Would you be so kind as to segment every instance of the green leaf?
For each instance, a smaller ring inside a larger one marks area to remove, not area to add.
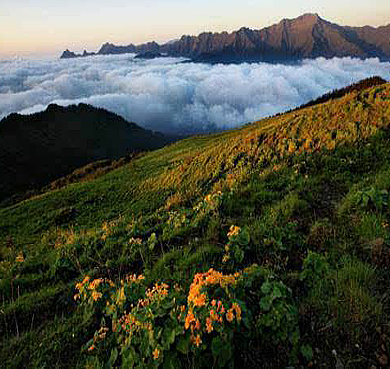
[[[242,317],[242,321],[244,325],[247,329],[251,329],[252,327],[251,323],[247,316],[246,315]]]
[[[169,352],[165,355],[164,356],[163,369],[174,369],[181,368],[181,364],[177,357],[176,353],[172,352]]]
[[[148,238],[147,242],[150,250],[153,251],[154,248],[157,243],[157,238],[155,233],[152,233],[150,237]]]
[[[109,359],[106,365],[107,369],[109,369],[113,367],[118,356],[118,352],[117,348],[113,348],[115,349],[111,350],[111,354]]]
[[[135,348],[129,347],[121,351],[122,361],[122,367],[132,369],[135,364],[137,357],[137,355],[134,349]]]
[[[175,330],[169,327],[166,327],[163,332],[162,336],[164,349],[169,349],[170,345],[174,343],[175,339]]]
[[[261,320],[261,323],[266,326],[269,327],[274,325],[274,320],[271,314],[266,314],[265,316],[264,314]]]
[[[310,361],[313,357],[313,353],[312,349],[310,345],[303,345],[301,348],[301,352],[304,357],[307,361]]]
[[[292,334],[290,338],[290,341],[295,348],[298,344],[300,339],[300,336],[299,329],[296,329]]]
[[[172,298],[172,300],[165,299],[165,300],[161,305],[165,310],[169,310],[170,309],[174,306],[175,302]]]
[[[188,354],[189,350],[189,345],[190,343],[188,338],[182,337],[181,337],[178,342],[176,347],[179,352],[185,355]]]
[[[211,348],[213,356],[217,363],[219,367],[225,367],[228,361],[231,359],[232,355],[232,348],[230,342],[223,341],[220,337],[214,337],[212,341]]]
[[[272,285],[271,284],[268,280],[266,281],[262,284],[261,289],[262,293],[267,295],[268,294],[270,293]]]
[[[278,286],[275,285],[273,289],[272,295],[274,299],[282,297],[282,293]]]
[[[264,311],[269,311],[271,307],[271,305],[270,296],[266,296],[262,298],[261,297],[260,304],[260,308]]]

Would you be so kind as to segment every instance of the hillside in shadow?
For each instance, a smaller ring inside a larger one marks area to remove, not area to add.
[[[11,114],[0,122],[0,194],[0,200],[16,193],[37,188],[67,174],[80,167],[92,162],[104,159],[115,159],[138,152],[151,150],[159,148],[174,140],[170,137],[144,129],[134,123],[130,123],[119,116],[100,108],[96,108],[85,104],[74,105],[63,107],[52,104],[45,111],[30,115]]]

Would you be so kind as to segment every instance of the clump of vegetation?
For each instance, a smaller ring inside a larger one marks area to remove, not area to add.
[[[92,280],[87,276],[83,281],[76,284],[77,293],[74,298],[81,301],[81,306],[88,312],[92,310],[103,315],[102,325],[86,345],[86,350],[93,357],[89,362],[97,367],[109,366],[130,367],[156,367],[160,366],[176,367],[205,367],[211,363],[218,367],[224,367],[233,360],[237,342],[254,336],[275,347],[280,344],[290,347],[292,360],[296,360],[299,341],[298,311],[291,296],[291,291],[269,271],[253,264],[241,272],[230,274],[224,274],[213,269],[195,275],[188,291],[178,284],[157,283],[148,288],[143,275],[129,275],[117,286],[110,280],[100,278]]]

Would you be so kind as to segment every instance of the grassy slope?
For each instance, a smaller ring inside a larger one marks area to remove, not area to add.
[[[379,191],[390,190],[390,152],[388,128],[390,121],[390,85],[387,84],[320,105],[268,119],[222,134],[191,138],[150,153],[93,181],[73,184],[0,210],[0,324],[1,330],[0,361],[6,367],[24,367],[28,358],[29,367],[58,367],[82,365],[85,359],[79,348],[92,336],[96,322],[77,313],[72,298],[72,283],[84,274],[117,276],[126,272],[144,272],[151,281],[157,278],[171,278],[189,282],[195,271],[222,267],[221,260],[227,231],[232,224],[249,228],[251,243],[240,268],[255,262],[269,265],[292,287],[300,307],[301,333],[316,350],[314,359],[330,367],[334,365],[333,348],[338,348],[347,367],[364,367],[377,362],[388,342],[386,336],[388,298],[385,254],[390,246],[388,232],[389,210]],[[308,249],[326,254],[334,271],[330,285],[316,285],[308,292],[303,290],[292,277],[300,268]],[[191,219],[192,208],[208,194],[223,191],[222,205],[199,222],[192,222],[175,225],[170,221],[185,213]],[[129,247],[128,241],[131,236],[146,239],[153,231],[158,235],[158,246],[152,254]],[[102,241],[102,224],[109,221],[110,236]],[[256,366],[261,365],[255,353],[251,353],[249,362]],[[22,251],[25,260],[22,264],[14,260]],[[361,269],[368,278],[353,277]],[[343,286],[347,283],[357,285],[347,290]],[[360,201],[366,192],[370,200]]]

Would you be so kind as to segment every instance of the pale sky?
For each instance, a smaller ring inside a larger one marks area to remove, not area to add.
[[[0,58],[19,56],[58,56],[66,48],[80,53],[84,48],[90,51],[97,51],[104,42],[111,42],[119,45],[136,44],[154,40],[160,43],[177,38],[184,34],[196,35],[204,31],[220,32],[225,30],[230,32],[244,26],[257,29],[274,24],[285,18],[293,18],[308,12],[317,13],[326,20],[343,25],[357,26],[368,25],[377,26],[390,24],[390,0],[326,0],[222,0],[74,0],[0,0]]]

